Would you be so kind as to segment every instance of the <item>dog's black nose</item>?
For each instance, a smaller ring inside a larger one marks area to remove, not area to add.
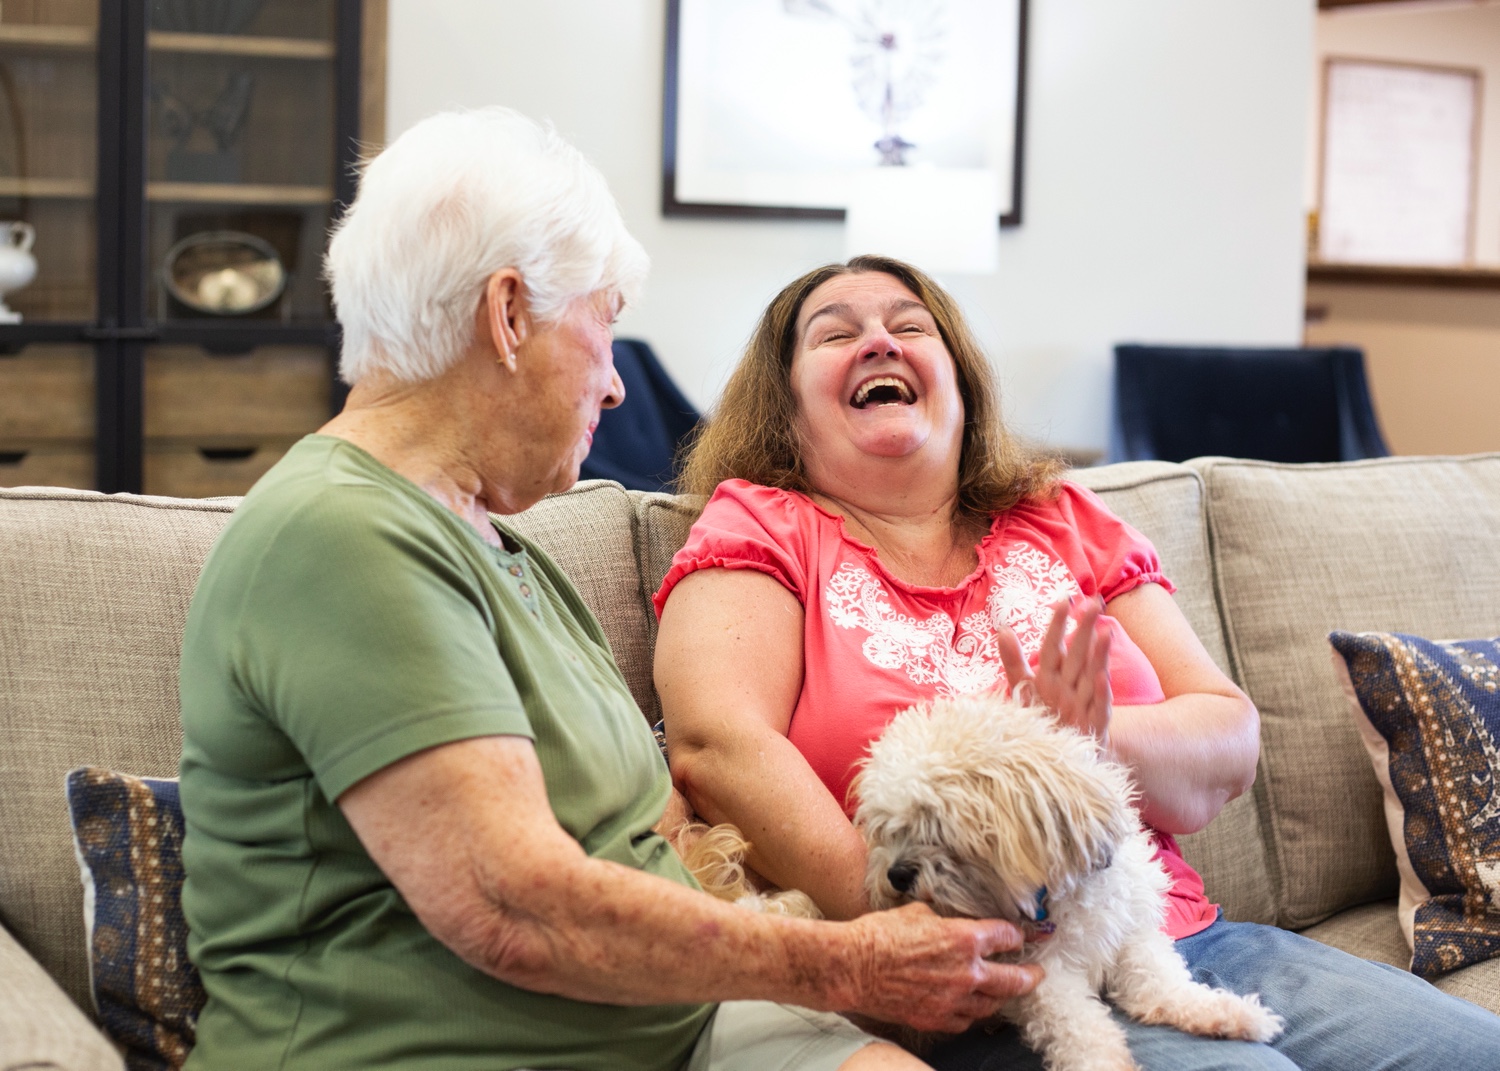
[[[891,886],[899,893],[906,893],[910,891],[918,874],[918,869],[915,865],[908,863],[897,863],[889,868],[886,875]]]

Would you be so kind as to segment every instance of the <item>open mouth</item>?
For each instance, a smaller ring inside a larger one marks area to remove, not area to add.
[[[912,405],[916,400],[916,394],[909,385],[899,378],[890,376],[872,378],[859,386],[850,400],[850,404],[857,409],[864,409],[871,406],[896,405]]]

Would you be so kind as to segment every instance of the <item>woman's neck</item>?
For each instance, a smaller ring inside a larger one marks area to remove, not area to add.
[[[437,391],[418,386],[370,389],[362,383],[353,389],[344,411],[320,429],[320,433],[348,440],[425,491],[446,508],[471,525],[487,543],[500,546],[500,538],[489,518],[490,512],[504,512],[503,504],[490,501],[495,495],[480,474],[480,467],[465,456],[463,434],[452,434],[456,425],[462,426],[465,414]]]
[[[929,496],[913,501],[881,501],[876,495],[859,499],[815,491],[811,496],[820,505],[843,518],[847,533],[876,549],[884,566],[902,580],[919,586],[952,587],[962,582],[978,565],[977,545],[988,531],[988,525],[959,508],[956,490],[939,498]]]

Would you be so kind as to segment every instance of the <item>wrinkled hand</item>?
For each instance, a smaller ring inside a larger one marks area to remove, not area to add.
[[[1094,737],[1107,753],[1109,746],[1109,731],[1112,712],[1112,696],[1109,676],[1110,630],[1099,619],[1103,609],[1102,600],[1080,600],[1075,611],[1071,600],[1057,603],[1039,652],[1036,673],[1030,668],[1012,631],[1002,628],[997,637],[1001,658],[1014,698],[1042,703],[1055,713],[1059,723]],[[1076,611],[1077,627],[1070,642],[1064,644],[1067,623]]]
[[[1006,921],[940,918],[926,904],[912,903],[896,909],[866,914],[848,925],[858,928],[866,949],[864,975],[856,983],[857,993],[848,1009],[879,1020],[904,1024],[923,1031],[962,1032],[976,1022],[995,1016],[1009,1000],[1030,992],[1044,975],[1037,964],[994,963],[986,957],[1022,948],[1022,931]]]

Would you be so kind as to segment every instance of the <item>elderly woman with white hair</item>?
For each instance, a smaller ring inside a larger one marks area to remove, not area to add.
[[[634,1069],[917,1068],[925,1065],[828,1012],[853,1011],[926,1029],[962,1029],[1036,984],[1035,969],[989,962],[1022,939],[1006,922],[940,919],[921,904],[840,923],[762,916],[703,895],[659,831],[686,812],[595,621],[561,570],[494,515],[513,513],[573,484],[600,413],[623,398],[611,361],[611,323],[647,267],[597,172],[555,134],[504,108],[436,116],[413,127],[371,164],[329,250],[328,272],[345,337],[342,373],[352,388],[345,411],[294,448],[247,496],[208,559],[189,613],[182,659],[185,912],[207,996],[189,1069]]]

